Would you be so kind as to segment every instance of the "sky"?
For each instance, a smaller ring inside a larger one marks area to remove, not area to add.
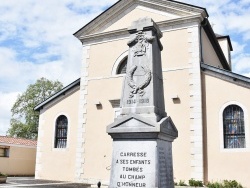
[[[18,95],[25,91],[28,85],[35,83],[37,79],[44,77],[53,81],[57,80],[62,82],[65,86],[72,82],[80,77],[80,69],[82,56],[81,49],[82,49],[80,41],[73,36],[75,32],[94,18],[117,1],[115,0],[102,0],[98,1],[88,0],[0,0],[0,135],[5,135],[10,125],[11,109]],[[234,51],[232,53],[232,64],[234,72],[250,77],[250,0],[181,0],[182,2],[206,8],[209,15],[209,19],[213,26],[215,32],[222,35],[230,35]]]

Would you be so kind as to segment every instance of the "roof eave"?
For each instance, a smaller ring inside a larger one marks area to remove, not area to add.
[[[202,26],[214,49],[224,69],[231,71],[231,69],[229,65],[221,48],[218,41],[216,36],[212,28],[208,19],[206,17],[201,24],[201,26]]]
[[[215,67],[207,64],[202,63],[201,65],[201,69],[204,71],[207,70],[223,75],[231,78],[235,81],[241,81],[246,83],[250,85],[250,78],[236,73],[233,73],[233,72],[218,68],[219,67]]]
[[[61,90],[54,94],[50,97],[44,101],[39,104],[35,107],[34,108],[35,111],[40,111],[40,109],[42,109],[44,105],[45,105],[54,100],[58,97],[62,95],[66,95],[64,94],[72,88],[78,85],[80,85],[80,78],[76,80],[70,84],[65,87]]]
[[[93,22],[99,18],[107,12],[118,4],[122,1],[124,0],[120,0],[118,1],[107,9],[93,19],[77,31],[73,34],[75,37],[79,39],[79,37],[80,37],[82,32],[81,31],[83,30]]]
[[[209,17],[209,15],[206,9],[206,8],[198,6],[193,5],[186,3],[181,2],[173,0],[167,0],[170,1],[184,5],[193,7],[198,9],[202,9],[205,13],[205,17]]]

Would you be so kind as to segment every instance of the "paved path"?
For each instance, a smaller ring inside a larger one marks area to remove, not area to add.
[[[7,183],[5,184],[0,184],[0,188],[16,188],[20,187],[35,188],[40,188],[44,187],[51,188],[73,188],[90,188],[90,186],[85,184],[76,183],[68,182],[55,181],[43,180],[37,180],[33,178],[35,177],[8,177],[7,179]]]

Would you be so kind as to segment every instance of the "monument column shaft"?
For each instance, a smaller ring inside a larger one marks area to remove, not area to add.
[[[161,54],[162,46],[159,39],[162,35],[158,28],[152,21],[152,25],[143,30],[138,30],[138,25],[132,26],[129,30],[131,34],[130,39],[128,43],[129,47],[129,52],[127,66],[127,74],[124,83],[124,87],[121,104],[122,108],[121,115],[127,115],[131,113],[144,114],[150,114],[155,117],[157,121],[166,116],[164,103],[163,86],[163,80],[161,62]]]

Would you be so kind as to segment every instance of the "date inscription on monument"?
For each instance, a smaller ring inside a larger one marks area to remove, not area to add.
[[[149,99],[147,98],[145,99],[131,99],[127,100],[127,104],[145,104],[149,103]]]

